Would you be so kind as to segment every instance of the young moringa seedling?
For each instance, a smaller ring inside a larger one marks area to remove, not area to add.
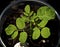
[[[47,6],[43,6],[38,9],[37,9],[37,13],[34,12],[33,10],[31,10],[30,5],[27,5],[25,6],[24,11],[23,13],[24,15],[22,17],[19,17],[16,19],[16,26],[12,24],[10,24],[5,28],[5,31],[7,35],[11,35],[11,38],[14,39],[18,36],[18,32],[21,31],[19,36],[19,40],[23,45],[26,41],[28,37],[28,33],[26,32],[27,29],[26,30],[24,30],[26,26],[26,22],[28,22],[30,27],[29,29],[34,31],[30,31],[30,32],[33,32],[29,34],[30,36],[32,36],[32,38],[34,40],[38,39],[41,35],[43,38],[49,38],[49,36],[51,35],[50,28],[46,27],[47,23],[49,22],[49,20],[55,19],[55,12],[54,12],[54,9],[51,8]],[[39,23],[37,23],[35,21],[37,21],[40,20]],[[34,27],[32,28],[32,25],[34,24]],[[35,23],[35,24],[34,24]],[[29,31],[28,32],[29,32]]]

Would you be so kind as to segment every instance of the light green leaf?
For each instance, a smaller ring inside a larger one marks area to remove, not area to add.
[[[46,6],[44,6],[40,7],[37,11],[37,15],[40,19],[41,20],[45,18],[46,19],[50,20],[55,18],[55,13],[54,9],[50,8]]]
[[[31,21],[34,22],[34,19],[38,18],[37,17],[35,12],[32,17],[31,15]]]
[[[27,33],[25,32],[21,32],[20,35],[19,40],[21,43],[25,43],[27,39]]]
[[[51,35],[50,30],[48,27],[46,27],[41,30],[41,35],[43,38],[47,38]]]
[[[35,40],[39,38],[40,36],[40,29],[36,27],[33,29],[32,39]]]
[[[24,14],[25,16],[29,16],[25,11]]]
[[[29,15],[30,17],[33,13],[33,12],[32,10]]]
[[[18,30],[16,30],[11,36],[12,39],[15,39],[18,35]]]
[[[20,18],[23,19],[24,22],[26,22],[27,17],[23,16]]]
[[[16,25],[18,28],[19,29],[24,29],[25,27],[25,23],[23,19],[21,18],[17,18],[16,21]]]
[[[46,26],[48,22],[48,20],[47,19],[43,19],[38,25],[40,28],[41,26],[41,28]]]
[[[9,24],[7,28],[5,28],[5,31],[7,35],[11,35],[15,30],[17,30],[16,26],[12,24],[10,24],[10,26]]]
[[[25,12],[29,14],[30,12],[30,5],[26,5],[24,11],[25,9]]]
[[[36,21],[40,20],[39,19],[38,16],[35,20]]]
[[[29,18],[24,16],[22,16],[23,21],[25,22],[29,22]]]

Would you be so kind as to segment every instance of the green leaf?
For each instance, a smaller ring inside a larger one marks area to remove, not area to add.
[[[39,38],[40,36],[40,29],[36,27],[33,29],[32,39],[35,40]]]
[[[24,14],[25,16],[29,16],[25,11]]]
[[[27,33],[25,32],[21,32],[20,35],[19,40],[22,44],[26,42],[27,38]]]
[[[30,17],[33,13],[33,12],[32,10],[29,15]]]
[[[18,30],[17,30],[12,34],[11,38],[14,39],[18,36]]]
[[[48,20],[47,19],[43,19],[38,25],[40,28],[41,26],[41,28],[46,26],[48,22]]]
[[[5,28],[5,31],[7,35],[11,35],[15,30],[17,30],[16,26],[12,24],[10,24],[10,26],[9,24],[7,28]]]
[[[38,18],[37,17],[35,12],[32,17],[31,15],[31,20],[30,21],[34,22],[34,19]]]
[[[29,18],[24,16],[22,16],[23,21],[25,22],[29,22]]]
[[[35,20],[36,21],[40,20],[39,19],[38,16]]]
[[[23,16],[20,18],[23,19],[24,22],[26,22],[27,17]]]
[[[16,21],[16,25],[18,28],[19,29],[24,29],[25,27],[25,23],[23,19],[21,18],[17,18]]]
[[[40,7],[37,11],[37,15],[40,19],[41,20],[45,18],[46,19],[50,20],[55,18],[55,13],[54,9],[46,6],[44,6]]]
[[[29,14],[30,12],[30,5],[26,5],[24,11],[25,9],[25,12]]]
[[[43,38],[47,38],[51,35],[50,30],[48,27],[46,27],[41,30],[41,35]]]

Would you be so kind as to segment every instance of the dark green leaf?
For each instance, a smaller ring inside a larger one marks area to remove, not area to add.
[[[25,43],[27,39],[27,33],[25,32],[21,32],[20,35],[19,40],[21,43]]]
[[[25,28],[25,23],[24,19],[20,18],[17,18],[16,21],[16,27],[17,25],[18,29],[22,29]]]
[[[48,27],[46,27],[41,30],[41,35],[43,38],[47,38],[51,35],[50,30]]]
[[[15,30],[17,30],[16,26],[12,24],[10,24],[6,29],[5,27],[5,31],[7,35],[11,35]]]
[[[40,29],[36,27],[33,29],[32,39],[35,40],[39,38],[40,36]]]
[[[11,38],[14,39],[18,36],[18,30],[17,30],[12,34]]]
[[[30,12],[30,5],[26,5],[24,11],[25,9],[25,12],[29,14]]]
[[[37,11],[37,15],[40,19],[41,20],[45,18],[46,19],[50,20],[55,18],[55,13],[54,9],[50,8],[46,6],[44,6],[40,7]]]

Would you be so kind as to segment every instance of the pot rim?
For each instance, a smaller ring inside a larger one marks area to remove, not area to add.
[[[19,1],[14,1],[12,2],[6,7],[5,8],[2,12],[0,16],[0,22],[1,20],[1,19],[5,12],[6,11],[12,6],[20,2],[27,1],[32,1],[43,4],[51,8],[53,8],[59,20],[60,20],[60,17],[58,13],[52,6],[45,2],[40,0],[17,0]],[[3,47],[7,47],[6,46],[3,41],[0,35],[0,41],[3,46]],[[58,43],[59,46],[60,41],[60,37]],[[57,45],[56,47],[58,47]]]

